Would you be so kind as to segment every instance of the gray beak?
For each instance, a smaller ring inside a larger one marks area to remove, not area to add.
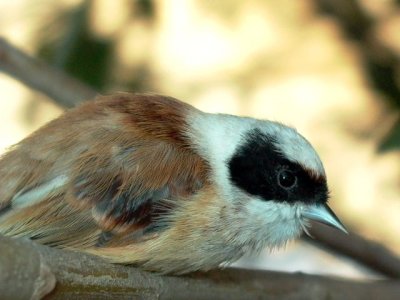
[[[305,206],[301,212],[301,216],[305,218],[319,222],[340,230],[345,233],[348,234],[348,232],[344,226],[327,204],[319,204],[315,205]]]

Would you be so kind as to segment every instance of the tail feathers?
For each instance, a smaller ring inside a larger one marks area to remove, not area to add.
[[[102,231],[93,220],[89,211],[76,210],[63,201],[62,196],[57,196],[53,198],[48,198],[30,206],[26,207],[9,207],[5,210],[3,209],[0,214],[0,233],[9,236],[30,238],[44,244],[61,248],[70,248],[83,249],[93,247],[96,243]]]

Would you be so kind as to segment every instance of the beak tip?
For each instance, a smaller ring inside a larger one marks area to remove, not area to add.
[[[342,232],[347,235],[349,235],[349,233],[347,229],[345,228],[343,224],[342,223],[340,227],[334,227],[340,230]]]
[[[329,226],[337,229],[348,235],[349,233],[348,231],[339,219],[335,214],[329,207],[326,203],[322,205],[315,205],[304,208],[302,212],[302,216],[308,219],[325,224]]]

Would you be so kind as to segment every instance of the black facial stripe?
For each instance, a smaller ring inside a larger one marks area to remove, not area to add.
[[[228,162],[231,180],[235,185],[249,194],[261,197],[266,201],[271,200],[290,203],[300,202],[309,203],[325,203],[328,198],[328,190],[325,178],[316,178],[307,170],[297,163],[287,160],[280,152],[276,145],[277,141],[271,136],[264,134],[260,130],[256,129],[246,134],[247,138],[244,144]],[[293,187],[286,189],[280,186],[277,178],[278,174],[283,168],[291,171],[297,178],[297,182]]]

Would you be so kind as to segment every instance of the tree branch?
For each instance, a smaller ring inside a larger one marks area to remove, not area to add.
[[[134,267],[110,264],[99,258],[84,254],[41,246],[27,239],[14,239],[7,237],[0,237],[0,270],[0,294],[6,299],[29,299],[36,281],[40,278],[42,294],[52,292],[44,299],[130,299],[134,298],[147,299],[324,299],[393,299],[400,294],[400,282],[392,280],[369,282],[359,282],[298,273],[294,274],[236,269],[216,270],[205,273],[198,272],[185,276],[176,277],[172,276],[163,276],[138,270]],[[40,276],[40,266],[46,266],[47,272]],[[54,283],[54,275],[58,282],[53,291]],[[7,277],[7,281],[3,280],[2,276]]]
[[[84,100],[91,99],[96,96],[97,92],[83,83],[48,65],[24,53],[10,44],[4,39],[0,38],[0,70],[17,79],[31,88],[41,92],[57,102],[60,105],[66,107],[72,107],[78,104]]]
[[[364,265],[391,278],[400,278],[400,259],[388,249],[380,244],[366,239],[354,233],[350,233],[349,235],[343,234],[334,229],[327,226],[312,222],[311,234],[316,240],[306,238],[307,241],[326,247],[337,253],[347,256]]]

